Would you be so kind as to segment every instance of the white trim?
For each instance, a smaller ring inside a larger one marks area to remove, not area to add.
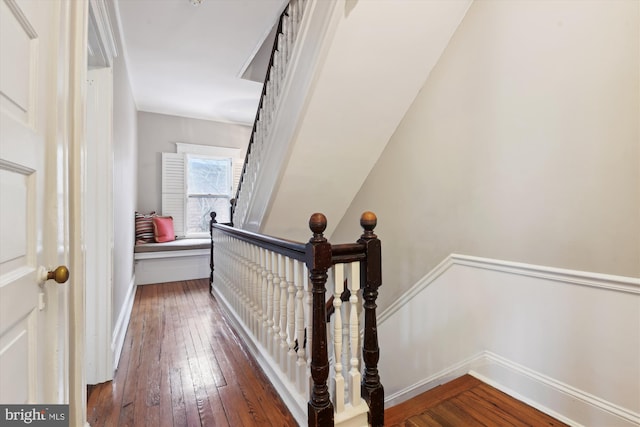
[[[84,425],[87,415],[86,406],[87,402],[84,353],[85,349],[85,325],[86,321],[85,302],[85,266],[84,247],[85,237],[82,217],[84,205],[84,183],[87,172],[84,157],[86,146],[85,112],[87,69],[87,53],[88,3],[84,2],[63,3],[64,15],[61,30],[69,47],[65,58],[59,55],[58,60],[67,61],[65,65],[60,67],[65,75],[59,77],[68,92],[68,96],[62,104],[65,108],[61,113],[66,123],[61,134],[61,139],[68,141],[67,177],[68,181],[68,213],[67,222],[69,241],[69,268],[71,275],[69,286],[69,327],[64,330],[68,335],[68,359],[64,361],[69,365],[68,398],[70,405],[70,425]],[[61,45],[66,44],[63,38]]]
[[[573,413],[578,413],[586,419],[607,420],[605,424],[599,423],[599,425],[616,426],[627,426],[640,425],[640,414],[626,409],[518,364],[489,351],[483,351],[459,362],[425,379],[419,381],[385,398],[385,407],[391,407],[410,399],[439,385],[446,383],[467,373],[487,384],[571,426],[583,426],[579,422],[562,415],[558,412],[525,396],[516,390],[523,388],[522,384],[525,383],[529,395],[533,388],[537,394],[545,396],[547,401],[564,407],[571,406],[575,408]]]
[[[0,159],[0,170],[4,170],[7,171],[21,174],[27,176],[34,174],[35,170],[23,165],[18,164],[4,159]]]
[[[123,41],[125,38],[122,22],[120,16],[119,5],[119,1],[113,1],[109,3],[111,3],[113,7],[115,17],[116,25],[114,29],[112,25],[112,28],[114,35],[114,42],[117,48],[118,44],[116,40],[120,41],[120,47],[122,51],[123,55],[124,63],[124,67],[126,71],[127,79],[127,83],[133,92],[133,80],[131,71],[128,69],[130,68],[128,64],[131,64],[126,44]],[[135,96],[133,96],[132,100],[135,106],[136,111],[140,111]]]
[[[565,269],[493,259],[469,256],[457,254],[451,254],[422,278],[399,298],[378,315],[378,325],[385,321],[441,275],[454,265],[460,265],[518,275],[538,278],[571,284],[634,294],[640,294],[640,279],[631,277],[608,275],[597,273]]]
[[[609,386],[590,386],[588,381],[577,381],[591,372],[583,367],[565,374],[570,366],[568,360],[553,362],[553,355],[530,358],[512,347],[507,340],[482,338],[482,328],[451,326],[451,331],[460,333],[458,340],[477,336],[479,341],[458,351],[445,352],[434,350],[427,363],[425,357],[417,361],[415,381],[409,376],[396,383],[393,393],[385,400],[390,404],[396,404],[465,373],[469,373],[512,396],[570,425],[640,426],[640,415],[634,405],[623,405],[627,400]],[[587,299],[574,300],[580,307],[572,311],[567,306],[567,317],[576,314],[588,317],[588,309],[602,299],[607,301],[607,315],[612,313],[612,304],[620,303],[626,313],[633,313],[633,303],[640,293],[640,280],[635,278],[572,270],[455,254],[451,254],[378,316],[378,332],[383,353],[385,339],[394,340],[390,336],[398,325],[410,321],[422,321],[426,318],[420,314],[428,295],[448,298],[450,304],[458,298],[456,292],[466,292],[460,298],[465,310],[474,310],[473,293],[481,295],[484,289],[490,290],[493,284],[499,284],[484,301],[478,302],[484,310],[492,310],[495,298],[496,310],[506,317],[510,312],[501,309],[514,300],[500,301],[496,290],[514,290],[510,298],[531,295],[530,292],[545,292],[545,298],[553,298],[556,289],[566,303],[573,303],[572,296],[588,295]],[[397,340],[406,344],[405,348],[393,348],[388,360],[381,359],[383,373],[396,367],[399,359],[397,355],[414,347],[423,349],[447,343],[447,337],[431,330],[430,339],[440,339],[436,341]],[[579,346],[588,346],[605,336],[607,330],[624,326],[624,317],[614,321],[602,324],[597,334],[582,336]],[[456,321],[487,318],[487,328],[494,328],[501,318],[492,318],[485,312],[463,312]],[[555,341],[536,341],[536,346],[545,345],[554,346],[563,335],[575,333],[577,329],[568,320],[569,325],[555,324],[562,333],[553,335]],[[633,344],[618,333],[615,339],[616,351],[632,351]],[[599,357],[593,364],[593,372],[612,366],[601,366],[606,363],[615,363],[615,359]],[[456,304],[446,306],[441,316],[434,316],[434,322],[447,322],[446,312]],[[636,369],[635,361],[632,367],[621,366],[613,371],[618,374]],[[633,382],[630,378],[626,388],[635,394]],[[494,352],[509,355],[516,363]],[[607,381],[606,377],[596,375],[600,382]],[[571,357],[580,357],[580,352],[576,350]],[[521,301],[523,309],[527,309],[527,301]],[[515,291],[521,286],[523,293]],[[541,352],[549,352],[540,347]]]
[[[87,139],[93,142],[85,147],[85,166],[87,171],[92,171],[85,178],[85,190],[83,212],[85,246],[85,272],[86,276],[85,303],[86,309],[91,315],[86,316],[85,329],[85,358],[87,384],[97,384],[113,379],[113,355],[111,350],[112,320],[113,263],[114,233],[113,188],[113,137],[112,133],[113,87],[113,76],[111,68],[90,69],[87,73],[86,103],[85,112]]]
[[[33,40],[39,38],[37,33],[25,15],[21,8],[17,4],[15,0],[5,0],[5,3],[25,32],[29,38]]]
[[[544,279],[571,284],[592,287],[636,294],[640,295],[640,278],[636,278],[565,269],[522,263],[454,254],[452,254],[453,263],[459,265],[465,265],[473,267]]]
[[[210,249],[191,249],[187,250],[165,251],[145,252],[141,252],[135,253],[134,258],[135,260],[150,259],[173,258],[180,257],[187,257],[205,255],[210,255]]]
[[[181,154],[197,154],[215,157],[238,159],[243,160],[241,157],[241,150],[238,148],[234,148],[218,146],[185,143],[179,142],[175,142],[176,146],[176,153]]]
[[[113,372],[117,370],[129,323],[135,298],[136,285],[135,284],[135,275],[133,275],[129,284],[127,293],[113,331],[111,346],[113,357]]]
[[[446,383],[459,377],[469,372],[474,366],[484,363],[484,352],[480,352],[472,356],[450,366],[445,369],[419,381],[403,389],[389,395],[385,397],[385,407],[392,407],[417,396],[439,385]]]
[[[573,413],[578,413],[586,419],[607,418],[606,425],[621,425],[620,421],[634,425],[640,425],[640,414],[614,404],[603,399],[542,374],[491,352],[487,351],[483,353],[484,363],[469,371],[469,374],[519,400],[567,424],[574,426],[583,425],[575,420],[570,419],[542,404],[517,392],[518,388],[523,388],[522,383],[527,383],[528,394],[544,395],[547,401],[558,407],[580,407]]]
[[[114,58],[118,55],[115,39],[115,32],[108,14],[105,0],[89,0],[89,20],[90,32],[94,31],[97,38],[98,46],[94,46],[99,52],[105,61],[107,67],[112,67]],[[93,50],[89,42],[88,46],[89,50]],[[94,55],[98,52],[88,52]]]

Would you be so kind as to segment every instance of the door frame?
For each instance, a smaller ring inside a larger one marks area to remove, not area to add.
[[[85,118],[87,59],[88,2],[63,0],[61,6],[62,11],[60,26],[61,43],[58,68],[65,77],[67,89],[62,113],[64,122],[60,125],[65,142],[67,167],[68,199],[65,204],[68,208],[68,229],[69,233],[68,246],[70,275],[68,307],[68,398],[70,406],[70,425],[79,426],[87,426],[86,415],[86,385],[84,359],[85,335],[85,256],[83,246],[84,241],[83,212],[86,171],[84,161],[86,147]]]
[[[112,380],[116,364],[114,359],[113,336],[113,280],[114,268],[113,259],[114,243],[113,160],[113,63],[117,53],[115,32],[104,0],[93,0],[89,2],[88,31],[88,61],[86,111],[86,168],[93,173],[86,177],[85,211],[83,217],[85,223],[86,273],[90,276],[85,278],[86,286],[85,290],[86,312],[91,315],[86,315],[85,354],[86,378],[90,385]],[[100,228],[91,226],[100,223]]]

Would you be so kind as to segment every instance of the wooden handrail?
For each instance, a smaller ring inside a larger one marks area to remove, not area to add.
[[[327,241],[323,234],[327,226],[327,219],[323,214],[317,213],[312,215],[309,221],[309,227],[313,235],[306,244],[238,229],[227,225],[217,224],[215,211],[211,216],[210,228],[212,237],[211,256],[211,284],[213,288],[214,266],[214,229],[232,238],[305,263],[309,273],[309,280],[312,286],[311,318],[311,360],[309,365],[312,381],[310,396],[307,407],[309,426],[332,426],[334,422],[334,407],[331,401],[327,382],[329,374],[329,365],[327,332],[328,312],[333,309],[333,305],[327,305],[325,296],[328,271],[335,264],[360,262],[360,289],[362,289],[364,314],[364,339],[362,350],[364,369],[361,386],[361,396],[369,405],[369,424],[373,426],[384,426],[384,389],[380,381],[377,365],[379,358],[376,318],[376,301],[381,281],[381,248],[380,241],[373,231],[377,223],[377,217],[371,212],[363,213],[360,222],[364,232],[356,243],[333,245]],[[346,302],[349,298],[347,286],[339,298]],[[257,266],[252,271],[257,274]],[[263,272],[263,277],[269,275]]]

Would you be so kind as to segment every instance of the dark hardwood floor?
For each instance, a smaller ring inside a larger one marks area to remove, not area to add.
[[[469,375],[466,375],[452,381],[434,388],[410,400],[385,411],[385,426],[419,427],[439,426],[443,427],[478,426],[496,427],[517,426],[565,426],[567,425],[517,400]]]
[[[88,394],[88,420],[93,427],[129,426],[134,427],[161,426],[293,426],[297,424],[254,359],[245,349],[243,343],[226,321],[217,302],[208,293],[208,279],[141,286],[137,288],[134,305],[118,369],[113,381],[90,387]],[[491,426],[563,426],[566,425],[470,376],[466,375],[385,411],[385,426]]]
[[[88,420],[92,426],[136,426],[293,426],[297,424],[260,368],[243,346],[242,342],[226,321],[215,299],[209,295],[207,279],[152,285],[145,285],[137,288],[133,310],[118,369],[113,381],[90,387],[88,394]]]

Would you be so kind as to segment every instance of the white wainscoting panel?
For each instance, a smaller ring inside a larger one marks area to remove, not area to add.
[[[502,390],[572,425],[630,426],[640,423],[640,294],[640,279],[568,270],[459,255],[448,257],[396,302],[379,315],[378,327],[381,353],[380,365],[381,379],[385,387],[387,407],[397,404],[437,385],[469,372]]]
[[[171,251],[140,253],[136,254],[135,265],[135,269],[136,285],[140,285],[206,278],[210,276],[210,249],[198,249],[194,250]]]

